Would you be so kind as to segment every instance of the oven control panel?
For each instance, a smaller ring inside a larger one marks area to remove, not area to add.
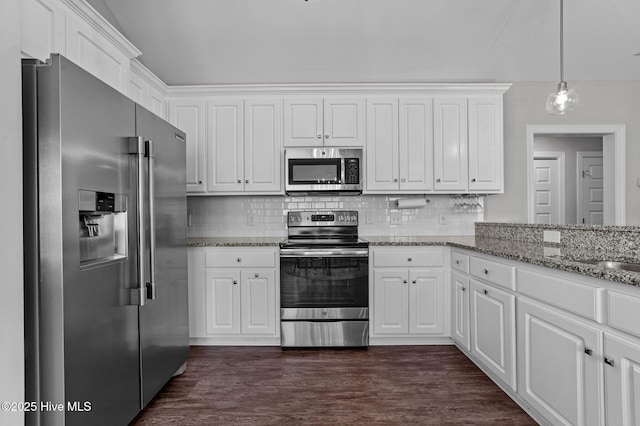
[[[288,218],[287,223],[289,227],[296,226],[358,226],[358,211],[290,211],[288,214]]]

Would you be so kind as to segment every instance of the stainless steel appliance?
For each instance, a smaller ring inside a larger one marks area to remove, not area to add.
[[[362,149],[352,148],[347,149],[335,148],[298,148],[285,150],[285,190],[287,194],[299,194],[332,193],[346,195],[357,195],[362,193]]]
[[[282,347],[367,347],[369,342],[368,299],[368,242],[358,238],[358,215],[356,211],[293,211],[288,213],[288,239],[280,244],[281,338]]]
[[[129,423],[173,375],[183,370],[189,353],[187,279],[185,163],[185,134],[89,74],[62,56],[54,54],[45,64],[31,59],[23,61],[25,291],[26,401],[36,401],[39,409],[26,413],[26,424],[61,425],[123,425]],[[40,409],[41,402],[64,409]]]

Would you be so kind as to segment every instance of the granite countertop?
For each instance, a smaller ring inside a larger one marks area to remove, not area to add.
[[[371,247],[390,246],[447,246],[468,250],[512,260],[524,262],[592,277],[640,287],[640,273],[604,268],[582,262],[589,260],[600,260],[623,261],[634,263],[640,263],[640,259],[630,257],[624,254],[592,250],[593,251],[571,249],[546,245],[540,243],[468,236],[402,236],[396,237],[374,236],[361,236],[361,238],[369,242]],[[253,247],[266,246],[277,247],[284,237],[201,237],[188,239],[188,246],[193,247]]]

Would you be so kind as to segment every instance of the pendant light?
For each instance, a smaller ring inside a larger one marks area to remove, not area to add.
[[[564,51],[563,46],[563,0],[560,0],[560,81],[556,90],[548,96],[546,103],[546,108],[549,113],[557,115],[560,115],[573,110],[579,103],[579,96],[576,90],[572,88],[568,88],[566,81],[564,81],[564,60],[563,56]]]

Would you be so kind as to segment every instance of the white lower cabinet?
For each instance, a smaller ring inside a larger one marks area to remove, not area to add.
[[[445,292],[443,264],[444,254],[442,250],[427,249],[423,250],[396,248],[373,249],[373,253],[371,312],[371,335],[374,345],[377,337],[384,338],[377,341],[388,344],[399,343],[422,343],[422,338],[436,336],[446,336],[449,331],[444,317],[448,312]],[[417,340],[401,340],[405,338]]]
[[[520,385],[519,392],[522,398],[554,425],[603,425],[604,414],[602,399],[603,390],[601,357],[602,351],[602,332],[594,326],[565,314],[559,310],[519,297],[518,302],[518,358]],[[606,424],[622,424],[614,422]]]
[[[277,281],[277,253],[275,248],[252,248],[190,248],[189,256],[190,325],[190,336],[193,344],[279,344]]]
[[[604,333],[604,364],[606,425],[612,425],[635,426],[640,425],[640,342],[609,333]]]
[[[469,279],[470,295],[470,309],[471,353],[477,357],[483,364],[487,368],[514,390],[516,390],[516,374],[515,304],[515,295],[474,279]]]
[[[452,311],[451,332],[452,338],[465,348],[466,350],[470,350],[470,333],[469,329],[470,325],[469,310],[469,278],[462,274],[456,272],[452,272],[451,285]]]

